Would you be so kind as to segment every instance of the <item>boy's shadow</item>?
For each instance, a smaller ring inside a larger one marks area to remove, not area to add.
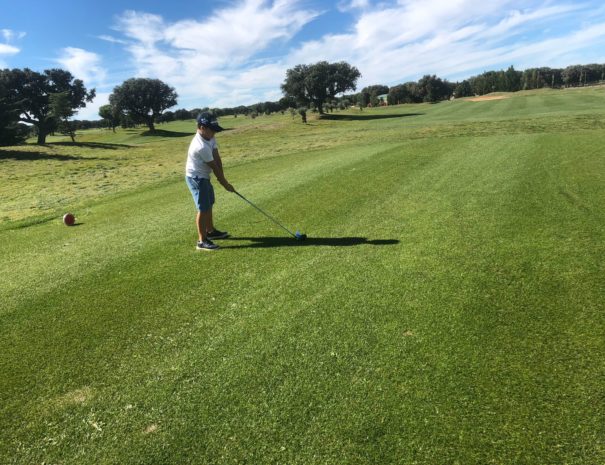
[[[251,241],[251,244],[231,245],[225,242],[220,247],[224,249],[231,248],[266,248],[281,247],[304,246],[327,246],[336,247],[355,246],[367,244],[368,245],[392,245],[399,244],[400,240],[369,240],[363,237],[308,237],[304,240],[297,240],[293,237],[249,237],[231,236],[227,240],[247,241]]]

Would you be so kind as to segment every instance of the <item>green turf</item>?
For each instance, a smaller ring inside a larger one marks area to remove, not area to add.
[[[337,113],[305,126],[288,115],[220,120],[232,130],[218,136],[229,179],[243,194],[310,239],[298,243],[235,196],[217,188],[217,224],[234,234],[217,253],[195,252],[194,210],[181,175],[191,124],[174,122],[157,135],[141,135],[141,131],[91,132],[79,136],[79,144],[0,149],[0,193],[11,201],[0,222],[0,464],[105,464],[605,464],[605,285],[603,264],[605,257],[605,94],[604,90],[523,93],[504,100],[414,105]],[[73,206],[79,226],[64,228],[58,213]]]

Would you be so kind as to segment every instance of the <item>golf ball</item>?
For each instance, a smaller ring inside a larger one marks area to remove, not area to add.
[[[75,218],[73,214],[71,213],[66,213],[63,217],[63,223],[68,226],[71,226],[75,224]]]

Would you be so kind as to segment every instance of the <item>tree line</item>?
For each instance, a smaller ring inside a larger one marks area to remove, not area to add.
[[[518,71],[512,66],[505,70],[485,72],[459,82],[451,82],[434,75],[425,75],[417,81],[412,81],[392,86],[378,84],[364,87],[360,92],[347,94],[346,90],[355,90],[356,82],[361,75],[357,69],[344,62],[335,63],[320,62],[314,65],[299,65],[287,71],[285,80],[282,86],[283,98],[274,102],[260,102],[252,105],[229,108],[215,108],[169,111],[163,113],[157,122],[192,119],[201,111],[210,111],[218,116],[230,115],[232,116],[243,115],[254,117],[264,114],[289,111],[314,111],[320,113],[356,106],[363,108],[380,105],[386,102],[390,105],[409,103],[432,103],[456,97],[478,96],[493,92],[512,92],[544,88],[559,88],[584,86],[605,82],[605,64],[575,65],[560,69],[543,67]]]
[[[57,132],[68,135],[74,140],[76,130],[103,127],[131,127],[143,124],[153,131],[157,123],[194,119],[201,111],[209,111],[218,116],[254,116],[289,111],[292,115],[299,114],[306,123],[306,111],[322,113],[357,105],[360,109],[370,106],[430,102],[497,92],[513,92],[524,90],[586,86],[605,81],[605,64],[574,65],[563,68],[534,68],[518,71],[512,66],[505,70],[485,72],[456,83],[428,74],[418,80],[391,86],[378,84],[365,87],[358,93],[346,93],[354,90],[361,74],[358,69],[345,62],[330,63],[322,61],[309,65],[299,65],[287,70],[281,89],[284,96],[278,101],[259,102],[252,105],[227,108],[203,108],[168,110],[178,104],[176,90],[158,79],[132,78],[115,87],[109,98],[109,104],[101,107],[99,111],[100,121],[77,120],[72,117],[96,97],[95,89],[87,90],[82,82],[63,69],[49,69],[41,73],[27,69],[0,69],[0,145],[14,145],[22,142],[33,133],[37,136],[37,144],[44,144],[48,135]]]
[[[516,71],[512,65],[506,70],[486,72],[463,81],[457,85],[454,93],[456,97],[462,97],[476,95],[482,95],[492,92],[514,92],[522,90],[530,90],[544,88],[553,88],[576,87],[590,85],[605,81],[605,64],[591,64],[587,65],[575,65],[564,68],[554,68],[544,67],[527,69],[523,71]]]

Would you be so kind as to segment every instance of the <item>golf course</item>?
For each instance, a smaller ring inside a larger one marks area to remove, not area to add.
[[[389,464],[468,465],[605,465],[605,86],[499,94],[484,98],[335,111],[322,116],[309,113],[308,125],[287,113],[219,118],[225,130],[217,135],[226,177],[241,194],[292,230],[309,236],[300,242],[216,182],[215,225],[231,234],[215,252],[196,251],[195,208],[184,179],[187,148],[196,129],[195,120],[159,124],[153,133],[144,127],[79,131],[74,144],[69,137],[49,136],[45,145],[28,144],[0,149],[0,465],[165,465],[182,464],[385,465]],[[64,226],[62,216],[73,212],[76,225]]]

